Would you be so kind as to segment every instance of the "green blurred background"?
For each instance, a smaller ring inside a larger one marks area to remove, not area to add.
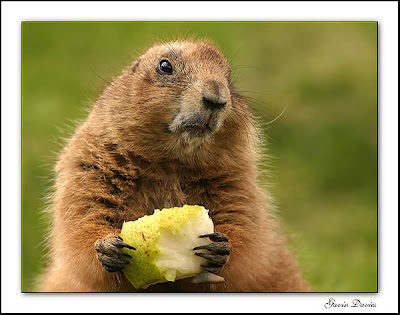
[[[263,133],[269,158],[266,176],[261,179],[270,185],[270,189],[275,198],[292,247],[309,282],[320,292],[377,292],[377,23],[277,23],[41,23],[23,22],[22,27],[22,139],[23,143],[22,198],[22,292],[32,291],[32,281],[44,265],[43,260],[46,223],[41,213],[45,205],[46,192],[51,185],[52,174],[56,153],[62,148],[62,139],[73,131],[74,121],[84,118],[90,102],[94,101],[109,80],[154,42],[191,36],[213,39],[222,49],[233,66],[233,73],[238,89],[251,98],[254,110],[263,124]]]

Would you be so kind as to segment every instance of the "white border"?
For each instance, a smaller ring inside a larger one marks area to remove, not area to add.
[[[351,312],[398,312],[398,274],[398,107],[398,1],[378,2],[174,2],[37,2],[1,2],[1,10],[1,68],[2,88],[1,105],[1,159],[1,210],[1,258],[1,312],[182,312],[324,312],[323,306],[332,295],[338,301],[350,301],[358,296],[362,301],[377,303],[377,308],[329,310]],[[21,265],[20,248],[21,242],[20,215],[21,207],[20,168],[21,114],[20,77],[21,21],[78,20],[95,21],[140,20],[165,21],[178,20],[283,21],[293,20],[378,21],[380,28],[380,163],[380,251],[379,268],[380,277],[379,294],[305,294],[183,295],[105,295],[101,294],[85,295],[66,294],[62,295],[21,294],[20,273]]]

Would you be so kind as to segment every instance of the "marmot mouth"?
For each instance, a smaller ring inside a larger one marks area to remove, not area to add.
[[[213,131],[209,124],[204,124],[202,125],[188,125],[182,126],[182,131],[188,132],[193,135],[197,136],[201,136],[212,132]]]
[[[212,133],[216,128],[217,124],[217,115],[214,113],[209,113],[211,114],[198,118],[200,117],[193,117],[185,121],[181,124],[180,128],[183,132],[187,132],[192,135],[195,136],[204,136],[204,135]]]

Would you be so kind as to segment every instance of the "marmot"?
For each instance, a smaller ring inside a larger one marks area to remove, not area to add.
[[[158,209],[187,205],[201,205],[208,209],[215,226],[216,235],[209,237],[214,241],[228,241],[232,251],[210,252],[208,264],[204,268],[226,278],[223,284],[194,284],[188,279],[151,286],[145,292],[290,292],[309,291],[309,286],[300,273],[286,243],[274,214],[271,199],[257,181],[258,141],[256,123],[246,99],[238,93],[230,79],[230,65],[219,49],[212,42],[201,40],[186,40],[154,45],[110,83],[94,104],[88,117],[67,143],[56,166],[56,184],[51,206],[52,228],[49,238],[50,246],[49,265],[39,281],[38,291],[79,292],[136,292],[121,271],[127,263],[120,248],[125,245],[119,235],[123,222],[137,219]]]

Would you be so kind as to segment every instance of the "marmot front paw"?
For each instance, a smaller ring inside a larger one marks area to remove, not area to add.
[[[221,233],[213,233],[199,236],[202,238],[208,237],[213,243],[206,245],[196,247],[192,250],[197,250],[204,249],[211,252],[210,254],[202,253],[198,252],[194,254],[208,260],[208,265],[202,265],[203,269],[211,273],[217,274],[223,269],[224,265],[228,262],[232,247],[226,235]]]
[[[121,258],[126,257],[133,259],[129,254],[123,252],[120,248],[124,247],[135,250],[135,248],[129,245],[124,243],[122,238],[119,236],[114,236],[103,239],[100,239],[95,242],[95,248],[97,252],[97,257],[106,271],[111,272],[116,272],[120,271],[126,267],[130,262]]]

